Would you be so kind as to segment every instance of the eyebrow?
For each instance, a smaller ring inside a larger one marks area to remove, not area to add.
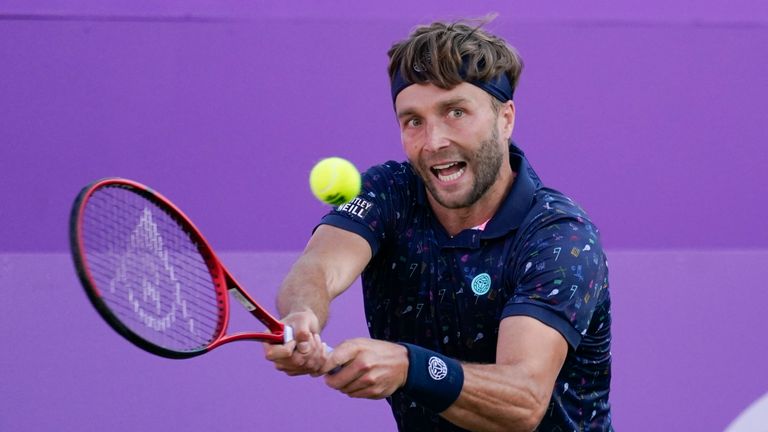
[[[440,110],[444,110],[449,107],[456,105],[464,104],[470,101],[466,98],[461,96],[457,96],[440,102],[436,105]],[[407,108],[397,113],[397,118],[400,119],[416,114],[416,110],[412,108]]]
[[[415,110],[411,109],[406,109],[397,113],[397,118],[400,120],[406,117],[408,117],[414,114],[415,114]]]

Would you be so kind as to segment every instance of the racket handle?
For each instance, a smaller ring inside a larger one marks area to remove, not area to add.
[[[292,327],[288,325],[284,325],[283,332],[283,344],[290,342],[294,340],[294,333]],[[324,344],[326,349],[326,353],[330,354],[333,350],[331,347],[326,344]]]
[[[290,342],[295,339],[294,338],[294,333],[292,327],[288,325],[284,325],[283,330],[283,344]]]
[[[294,333],[292,327],[288,325],[284,325],[283,333],[284,337],[283,343],[285,344],[294,340]],[[330,354],[333,350],[333,348],[327,344],[323,343],[325,348],[326,354]],[[331,371],[327,374],[332,375],[338,372],[343,366],[338,366]]]

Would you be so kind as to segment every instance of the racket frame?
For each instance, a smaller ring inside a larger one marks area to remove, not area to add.
[[[119,334],[140,348],[157,355],[173,359],[184,359],[198,356],[230,342],[244,340],[258,341],[276,344],[286,343],[293,340],[293,332],[290,326],[284,325],[259,304],[247,293],[222,264],[205,238],[187,216],[167,198],[158,192],[136,181],[117,177],[112,177],[95,181],[82,189],[75,200],[71,211],[69,232],[71,253],[79,279],[91,303],[105,321]],[[100,291],[91,274],[83,244],[83,220],[85,207],[89,199],[96,191],[108,187],[120,187],[131,190],[159,207],[183,228],[197,248],[210,273],[219,309],[219,321],[213,338],[209,344],[196,350],[184,351],[172,350],[155,344],[145,339],[125,325],[111,310],[102,297]],[[254,316],[268,328],[269,332],[242,332],[225,334],[229,324],[230,308],[229,297],[230,293]]]

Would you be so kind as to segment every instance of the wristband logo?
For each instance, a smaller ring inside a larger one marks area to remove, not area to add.
[[[446,377],[448,372],[448,368],[446,364],[443,360],[435,356],[431,356],[428,361],[428,370],[429,374],[432,379],[437,381],[441,380]]]

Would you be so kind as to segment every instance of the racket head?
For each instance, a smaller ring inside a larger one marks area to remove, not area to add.
[[[184,213],[163,196],[150,188],[134,181],[120,178],[109,178],[97,181],[83,188],[74,202],[70,218],[70,245],[77,273],[90,301],[105,321],[118,333],[137,346],[156,355],[177,359],[189,358],[205,353],[221,340],[228,324],[229,308],[227,289],[227,274],[205,239]]]

